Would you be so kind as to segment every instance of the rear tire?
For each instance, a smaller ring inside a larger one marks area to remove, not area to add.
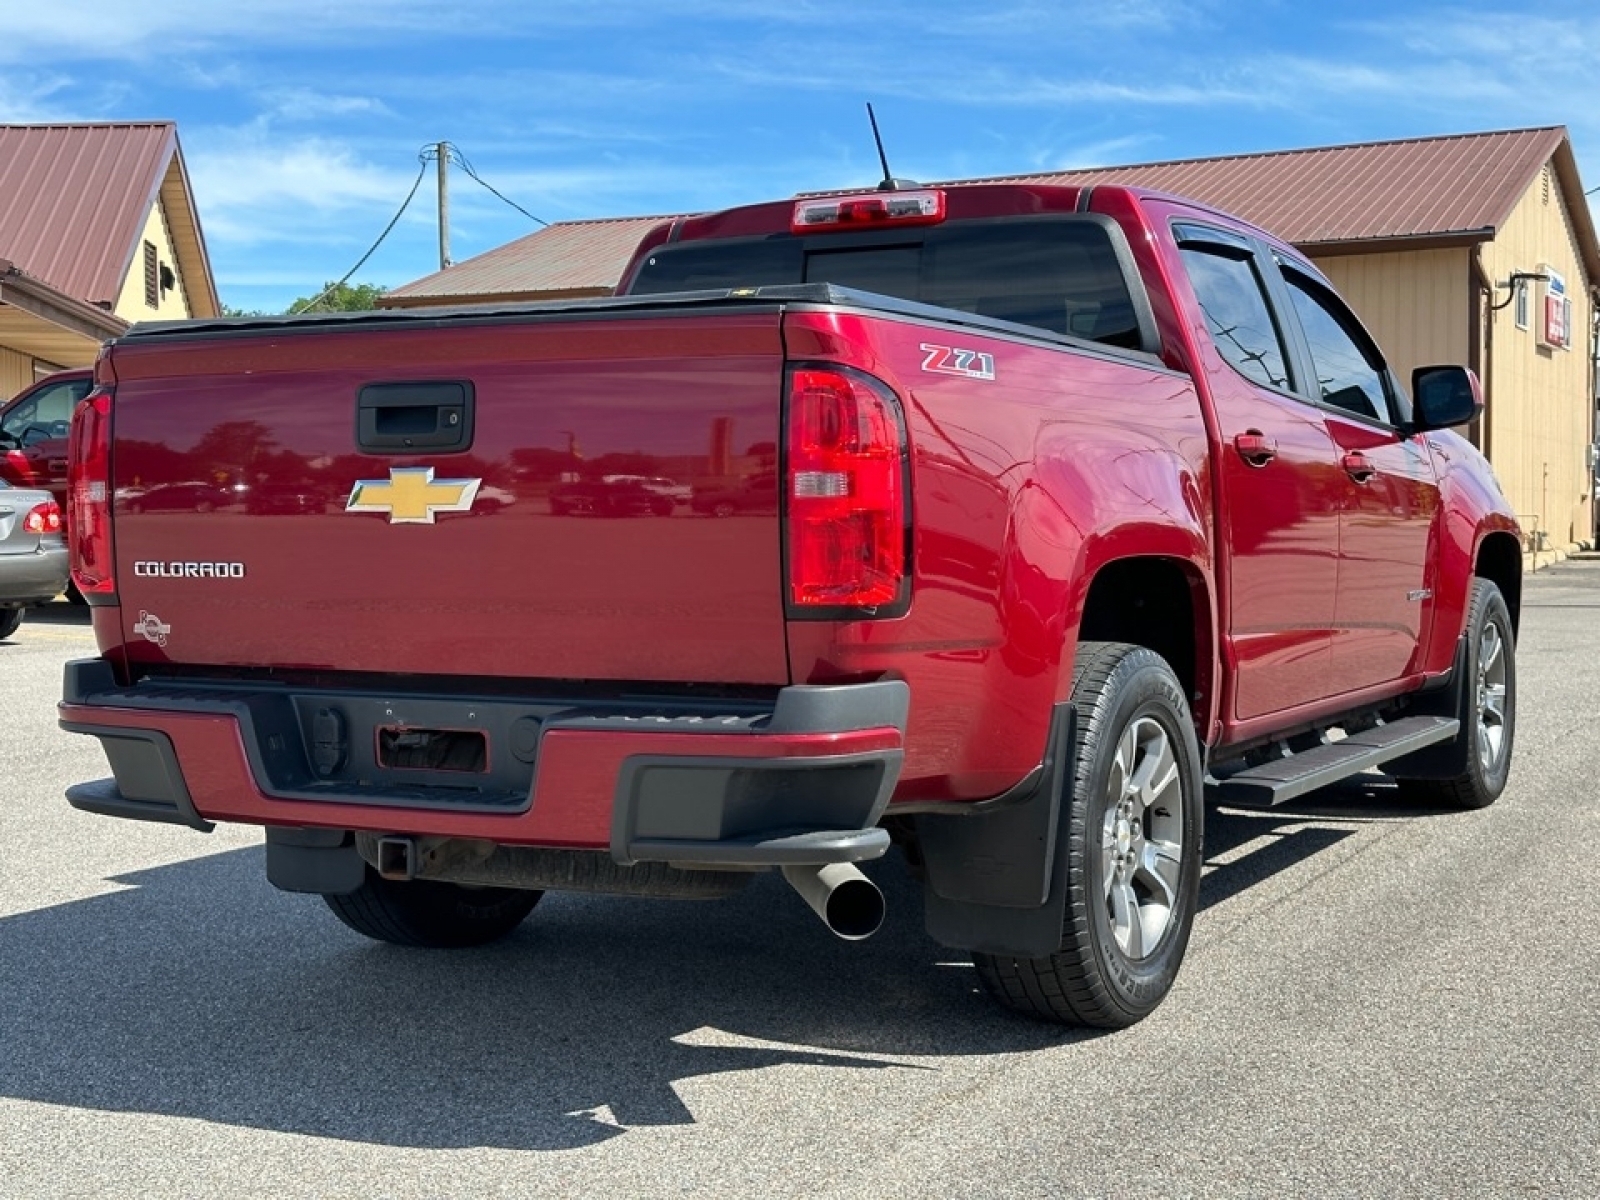
[[[483,945],[509,935],[529,914],[544,893],[539,891],[501,888],[479,888],[428,880],[398,881],[381,878],[369,865],[364,883],[354,892],[323,897],[329,908],[346,926],[374,940],[400,945],[436,948],[459,948]]]
[[[1113,1029],[1130,1026],[1153,1011],[1171,990],[1186,949],[1196,908],[1202,856],[1202,769],[1197,739],[1182,686],[1165,660],[1146,648],[1117,643],[1082,643],[1077,650],[1072,698],[1078,715],[1071,794],[1063,798],[1067,905],[1060,950],[1037,959],[974,953],[978,977],[987,991],[1005,1007],[1048,1021]]]
[[[1395,778],[1402,794],[1408,799],[1460,809],[1480,809],[1495,803],[1508,781],[1515,731],[1516,705],[1515,645],[1511,618],[1502,593],[1491,580],[1474,578],[1467,619],[1465,653],[1459,667],[1459,677],[1452,686],[1463,728],[1446,750],[1448,761],[1441,778]],[[1469,689],[1464,698],[1459,689]]]
[[[22,607],[14,609],[0,609],[0,640],[7,639],[15,633],[23,621],[25,611]]]

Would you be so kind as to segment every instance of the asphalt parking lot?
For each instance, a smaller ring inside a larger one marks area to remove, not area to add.
[[[97,744],[55,729],[61,663],[95,651],[83,610],[52,606],[0,650],[0,1196],[820,1196],[1600,1195],[1600,897],[1593,865],[1600,860],[1600,561],[1566,562],[1528,579],[1519,651],[1520,721],[1511,786],[1491,810],[1464,814],[1401,806],[1377,776],[1269,814],[1212,811],[1202,912],[1178,988],[1154,1017],[1124,1033],[1095,1037],[1005,1016],[977,993],[972,968],[924,938],[917,894],[894,861],[875,871],[891,903],[886,929],[866,944],[839,943],[774,879],[725,901],[681,904],[551,895],[512,939],[484,951],[428,952],[373,945],[340,926],[317,899],[278,894],[265,881],[257,832],[224,828],[211,835],[80,815],[60,798],[66,784],[106,774]]]

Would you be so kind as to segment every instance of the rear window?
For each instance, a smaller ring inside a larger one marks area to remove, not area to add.
[[[996,318],[1130,349],[1141,348],[1141,335],[1128,283],[1107,229],[1096,217],[1060,217],[952,224],[894,234],[794,236],[716,240],[662,247],[645,260],[629,292],[646,294],[822,282]]]

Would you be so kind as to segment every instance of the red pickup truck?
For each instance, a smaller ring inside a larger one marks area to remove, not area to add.
[[[68,790],[78,809],[207,829],[220,820],[265,826],[267,877],[281,889],[317,893],[354,930],[387,942],[458,947],[507,935],[547,889],[721,897],[775,867],[842,937],[874,932],[884,901],[858,866],[898,844],[922,887],[931,937],[974,955],[982,982],[1002,1004],[1051,1020],[1120,1028],[1151,1012],[1173,985],[1196,912],[1205,800],[1270,806],[1379,764],[1408,791],[1463,807],[1489,805],[1504,788],[1512,751],[1521,558],[1518,528],[1483,458],[1454,432],[1482,409],[1476,380],[1461,367],[1425,367],[1405,387],[1321,274],[1292,247],[1219,212],[1165,194],[1004,184],[787,200],[664,224],[645,238],[616,297],[538,304],[140,326],[107,346],[72,425],[70,514],[76,583],[91,605],[101,656],[68,665],[61,725],[101,739],[114,777]],[[566,504],[619,478],[661,478],[726,505]],[[199,488],[185,502],[139,505],[152,488]]]

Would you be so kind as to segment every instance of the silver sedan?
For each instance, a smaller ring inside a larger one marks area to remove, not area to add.
[[[69,573],[62,512],[48,491],[15,488],[0,479],[0,640],[10,637],[21,624],[26,606],[48,602],[65,590]]]

